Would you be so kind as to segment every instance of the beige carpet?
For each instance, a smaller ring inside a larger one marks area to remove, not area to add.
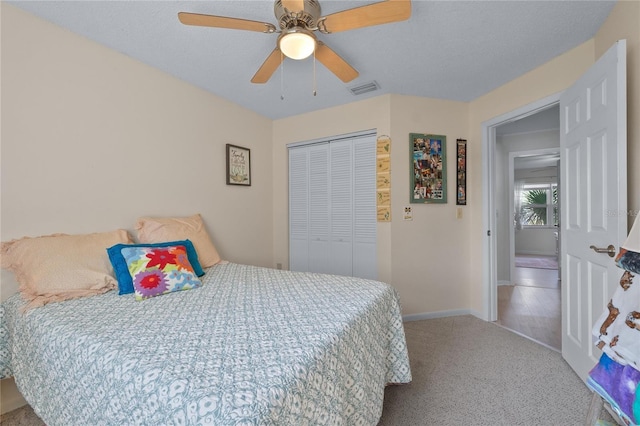
[[[473,426],[496,425],[513,426],[553,425],[574,426],[584,425],[592,394],[556,352],[491,323],[487,323],[472,316],[459,316],[405,323],[413,377],[412,384],[388,387],[385,393],[384,410],[379,426],[403,425]],[[28,406],[3,415],[0,419],[2,425],[40,426],[44,424]],[[604,410],[600,418],[613,421]]]
[[[388,388],[385,395],[385,404],[380,426],[401,425],[515,425],[556,425],[571,426],[584,425],[592,395],[590,391],[564,361],[560,354],[492,323],[488,323],[471,316],[453,317],[405,323],[414,382],[408,385]],[[611,418],[604,413],[603,418]]]

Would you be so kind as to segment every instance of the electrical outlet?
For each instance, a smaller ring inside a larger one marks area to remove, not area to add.
[[[277,263],[276,266],[277,269],[280,270],[282,269],[282,263]]]

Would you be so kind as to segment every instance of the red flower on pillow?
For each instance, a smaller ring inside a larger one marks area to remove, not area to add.
[[[176,264],[176,255],[168,250],[159,249],[146,254],[146,257],[150,259],[147,265],[147,268],[158,266],[160,270],[165,268],[167,264]]]
[[[134,286],[138,293],[143,297],[150,297],[164,293],[167,289],[168,284],[163,273],[160,271],[155,269],[153,270],[146,270],[137,274],[134,278]]]

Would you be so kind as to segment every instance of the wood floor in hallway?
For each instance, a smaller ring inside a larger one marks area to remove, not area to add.
[[[498,324],[524,335],[555,349],[561,350],[561,294],[560,281],[558,277],[558,270],[548,269],[521,268],[517,267],[513,281],[514,285],[503,285],[498,287]]]

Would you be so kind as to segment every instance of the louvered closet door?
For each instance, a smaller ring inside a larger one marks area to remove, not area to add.
[[[289,148],[290,269],[296,271],[327,273],[376,279],[377,275],[376,250],[376,186],[375,136],[359,136],[323,143]]]
[[[331,269],[331,265],[329,255],[330,251],[329,238],[329,210],[330,206],[329,187],[329,144],[323,144],[321,145],[314,145],[309,148],[309,249],[308,272],[328,273]]]
[[[309,249],[308,239],[309,191],[309,149],[298,148],[289,150],[289,249],[290,253],[289,258],[289,266],[290,270],[299,271],[308,271]]]
[[[366,136],[353,139],[353,163],[354,213],[353,217],[354,223],[353,242],[353,276],[371,279],[377,279],[377,247],[376,243],[377,223],[376,190],[376,136]]]
[[[353,149],[352,140],[343,140],[335,142],[331,141],[330,148],[331,169],[330,176],[331,206],[330,210],[331,226],[330,232],[331,262],[332,273],[340,275],[353,276]]]

